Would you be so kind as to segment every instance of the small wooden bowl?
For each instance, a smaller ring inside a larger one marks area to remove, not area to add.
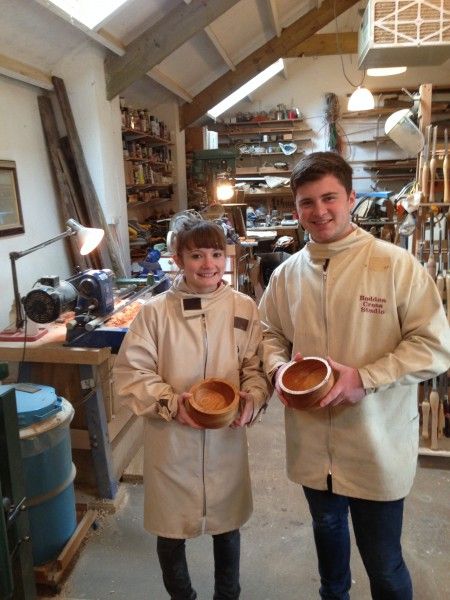
[[[306,357],[299,361],[292,361],[281,367],[279,382],[281,388],[284,396],[287,400],[290,407],[302,410],[307,410],[319,403],[321,399],[325,396],[335,383],[335,379],[333,371],[329,364],[325,359],[318,357]]]
[[[195,422],[204,427],[214,429],[228,426],[233,422],[237,415],[239,408],[239,392],[233,385],[224,380],[211,378],[199,382],[190,389],[192,396],[186,403],[186,408],[188,413]]]

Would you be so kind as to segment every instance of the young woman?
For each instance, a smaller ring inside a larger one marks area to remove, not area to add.
[[[185,540],[206,533],[212,535],[215,566],[215,600],[239,599],[240,526],[248,520],[252,511],[252,502],[245,426],[252,422],[268,398],[268,389],[257,352],[262,337],[256,306],[252,299],[234,290],[224,280],[226,242],[222,229],[211,222],[201,221],[176,233],[174,258],[181,271],[168,291],[153,298],[139,312],[123,341],[115,366],[115,387],[124,404],[136,414],[145,416],[144,455],[144,474],[145,496],[144,527],[157,536],[157,550],[165,586],[172,600],[192,600],[198,597],[191,584],[185,553]],[[194,383],[209,377],[225,379],[240,389],[242,410],[231,426],[219,429],[202,429],[189,417],[185,405],[189,390]]]

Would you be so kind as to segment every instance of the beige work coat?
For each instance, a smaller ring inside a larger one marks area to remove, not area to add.
[[[260,310],[264,335],[264,364],[269,377],[282,364],[299,352],[304,356],[321,356],[358,369],[368,394],[356,405],[343,405],[317,410],[303,411],[287,408],[285,414],[288,477],[294,481],[318,490],[327,490],[327,475],[331,472],[334,493],[371,500],[394,500],[406,496],[412,485],[417,461],[419,417],[418,413],[417,382],[437,376],[448,368],[450,361],[450,337],[448,324],[436,286],[426,271],[411,254],[392,244],[379,240],[357,227],[348,237],[330,244],[310,243],[276,269],[261,301]]]
[[[203,533],[218,534],[238,528],[249,518],[252,511],[252,501],[245,428],[225,428],[213,430],[198,430],[180,424],[174,420],[177,410],[177,397],[198,381],[210,377],[223,378],[235,384],[237,388],[252,394],[255,402],[254,416],[267,400],[268,388],[257,352],[262,336],[256,304],[249,297],[235,291],[226,282],[212,294],[194,294],[189,291],[180,275],[168,291],[151,299],[137,315],[123,341],[114,368],[115,388],[124,405],[145,418],[144,451],[144,474],[145,496],[144,526],[152,533],[166,537],[189,538]]]

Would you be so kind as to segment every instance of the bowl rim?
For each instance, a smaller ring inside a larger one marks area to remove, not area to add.
[[[309,394],[317,390],[321,387],[328,382],[331,376],[332,372],[331,366],[327,360],[321,357],[315,356],[305,356],[307,357],[302,357],[301,361],[292,360],[284,365],[280,369],[280,373],[278,379],[280,387],[282,391],[292,395],[300,396]],[[313,387],[306,390],[292,390],[288,388],[284,385],[282,380],[285,372],[292,366],[306,360],[312,360],[310,359],[316,360],[324,364],[327,370],[325,377],[321,381],[320,383]]]
[[[236,405],[239,401],[239,393],[235,385],[223,379],[217,378],[210,378],[199,381],[190,388],[189,394],[193,397],[189,399],[189,402],[194,409],[201,413],[205,415],[220,415],[229,412],[234,409]],[[223,408],[207,411],[206,411],[196,402],[195,397],[195,390],[206,383],[219,383],[227,385],[234,393],[234,397],[230,404]]]

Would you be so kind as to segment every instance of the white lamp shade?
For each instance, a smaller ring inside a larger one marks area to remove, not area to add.
[[[104,236],[104,229],[85,227],[73,219],[69,219],[66,223],[69,228],[76,232],[78,244],[79,246],[81,255],[86,255],[93,251],[100,243]]]
[[[366,88],[359,86],[352,94],[349,99],[348,106],[348,111],[354,111],[369,110],[374,108],[375,102],[372,93]]]
[[[234,196],[234,187],[232,183],[228,181],[218,182],[216,189],[216,195],[218,201],[226,201],[230,199]]]

